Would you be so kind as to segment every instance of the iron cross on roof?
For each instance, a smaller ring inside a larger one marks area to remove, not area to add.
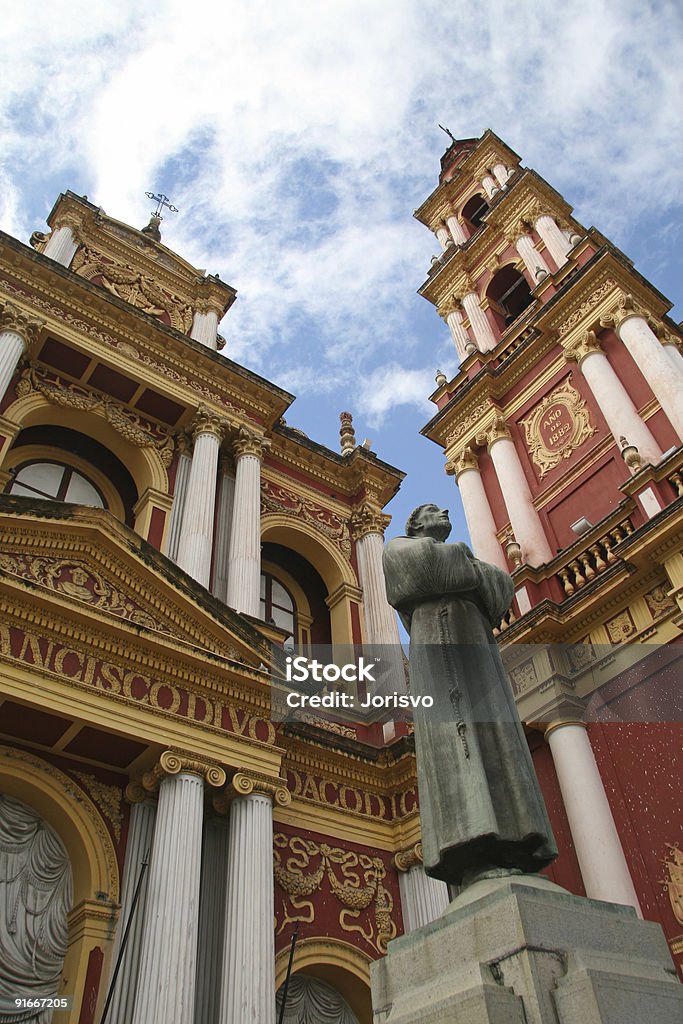
[[[157,203],[157,207],[152,215],[161,218],[161,212],[164,207],[168,208],[169,212],[175,213],[179,211],[175,206],[171,204],[167,196],[161,193],[157,195],[152,192],[146,192],[145,196]]]

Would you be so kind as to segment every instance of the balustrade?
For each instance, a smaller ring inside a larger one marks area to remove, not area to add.
[[[559,570],[557,574],[566,596],[570,597],[578,590],[584,587],[598,575],[607,570],[609,566],[617,561],[617,556],[614,552],[614,548],[628,536],[634,532],[634,528],[629,518],[625,518],[584,550],[571,559],[568,564]]]

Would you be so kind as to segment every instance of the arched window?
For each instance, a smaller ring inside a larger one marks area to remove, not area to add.
[[[17,469],[12,480],[7,487],[7,493],[106,508],[106,502],[98,489],[87,477],[70,466],[56,461],[30,461]]]
[[[507,265],[497,272],[492,279],[487,289],[486,295],[499,323],[502,332],[534,301],[529,285],[525,277],[512,265]]]
[[[482,222],[483,218],[489,209],[489,204],[484,195],[480,193],[475,193],[465,204],[462,210],[462,217],[469,225],[473,234],[478,229]]]
[[[291,636],[296,637],[296,607],[292,596],[282,583],[269,573],[265,572],[261,574],[260,606],[262,621],[273,623],[280,628],[286,630]]]

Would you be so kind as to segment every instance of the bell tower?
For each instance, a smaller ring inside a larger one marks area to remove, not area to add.
[[[675,842],[669,823],[681,817],[681,799],[665,779],[682,736],[669,695],[681,684],[680,633],[683,622],[683,381],[682,330],[668,314],[671,304],[607,237],[576,219],[569,203],[490,130],[478,139],[454,140],[442,158],[438,185],[414,215],[437,236],[440,248],[419,291],[447,323],[454,345],[455,376],[439,373],[432,399],[437,411],[421,432],[444,449],[446,471],[458,486],[474,553],[512,573],[515,603],[497,628],[522,720],[529,724],[529,741],[549,807],[559,807],[552,826],[574,846],[561,855],[558,870],[565,871],[574,856],[587,896],[630,904],[664,925],[674,957],[683,952],[676,900],[655,884]]]

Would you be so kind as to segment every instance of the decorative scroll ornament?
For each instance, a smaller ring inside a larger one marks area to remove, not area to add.
[[[564,348],[566,360],[575,361],[580,365],[583,360],[590,354],[601,351],[601,347],[595,331],[591,330],[585,332],[582,336],[573,341]]]
[[[397,852],[394,858],[394,863],[397,869],[402,872],[408,872],[414,865],[423,863],[422,843],[418,842],[412,846]]]
[[[214,808],[224,814],[235,797],[259,794],[269,797],[278,807],[287,807],[291,802],[292,797],[285,780],[249,771],[238,771],[233,775],[228,788],[214,799]]]
[[[596,308],[602,299],[611,293],[616,286],[616,281],[611,278],[607,278],[604,282],[593,291],[563,322],[558,328],[558,333],[561,338],[565,335],[580,321]]]
[[[123,819],[121,791],[119,787],[105,784],[91,774],[80,772],[75,772],[76,777],[84,783],[98,807],[111,823],[113,832],[117,840],[120,840]]]
[[[490,447],[497,441],[503,439],[509,439],[511,436],[510,430],[504,416],[499,413],[494,416],[493,421],[486,432],[486,444]]]
[[[662,881],[663,887],[667,890],[674,916],[679,924],[683,926],[683,852],[675,845],[666,843],[670,855],[663,861],[669,877]]]
[[[571,374],[565,382],[555,389],[538,404],[530,416],[521,421],[524,428],[527,446],[541,478],[565,459],[569,459],[574,451],[596,432],[597,427],[592,424],[586,404],[571,383]]]
[[[471,469],[478,470],[478,459],[476,453],[470,447],[466,447],[454,456],[454,458],[446,463],[445,469],[446,475],[454,475],[457,481],[458,476],[465,471]]]
[[[89,280],[93,280],[115,296],[148,314],[161,319],[164,315],[168,316],[171,326],[184,333],[188,333],[191,328],[193,316],[191,307],[182,301],[180,297],[161,287],[157,282],[130,265],[117,263],[111,257],[107,257],[84,245],[77,252],[72,264],[72,271]]]
[[[154,792],[164,777],[185,773],[197,775],[203,778],[208,785],[217,788],[225,784],[226,776],[225,770],[219,766],[196,758],[191,754],[174,750],[166,750],[161,755],[157,763],[152,770],[143,775],[142,784],[149,793]]]
[[[174,439],[169,431],[159,426],[153,426],[134,413],[125,409],[114,401],[82,385],[67,383],[59,377],[30,366],[24,370],[16,388],[19,397],[25,397],[33,391],[39,392],[51,403],[61,407],[68,407],[87,412],[99,412],[121,436],[136,447],[149,447],[155,449],[163,465],[167,468],[173,459]]]
[[[275,512],[291,516],[306,523],[322,533],[340,548],[345,557],[349,559],[351,552],[351,543],[348,525],[332,512],[315,503],[292,492],[269,480],[262,480],[261,515]]]
[[[24,341],[27,352],[31,350],[39,340],[41,332],[46,323],[33,318],[23,312],[11,303],[0,302],[0,331],[12,331],[20,335]]]
[[[353,538],[357,541],[368,534],[377,533],[383,536],[385,530],[391,521],[391,516],[384,514],[379,507],[369,502],[365,502],[354,511],[350,519],[350,524]]]
[[[486,412],[490,410],[490,406],[488,402],[483,402],[475,407],[467,415],[460,419],[452,431],[446,435],[445,442],[447,447],[451,445],[462,437],[483,418]]]
[[[606,315],[600,318],[600,323],[602,327],[611,327],[617,330],[625,320],[631,317],[639,316],[646,320],[650,319],[647,311],[643,306],[636,302],[631,294],[622,294],[615,307]]]
[[[276,881],[286,895],[283,914],[279,920],[278,935],[291,922],[312,923],[315,919],[315,906],[310,897],[320,889],[326,879],[332,894],[342,907],[338,915],[339,926],[347,933],[358,932],[366,942],[380,954],[386,953],[388,942],[396,936],[396,926],[392,918],[393,898],[382,882],[386,876],[386,868],[381,858],[316,842],[307,838],[276,833],[274,837],[274,864]]]

